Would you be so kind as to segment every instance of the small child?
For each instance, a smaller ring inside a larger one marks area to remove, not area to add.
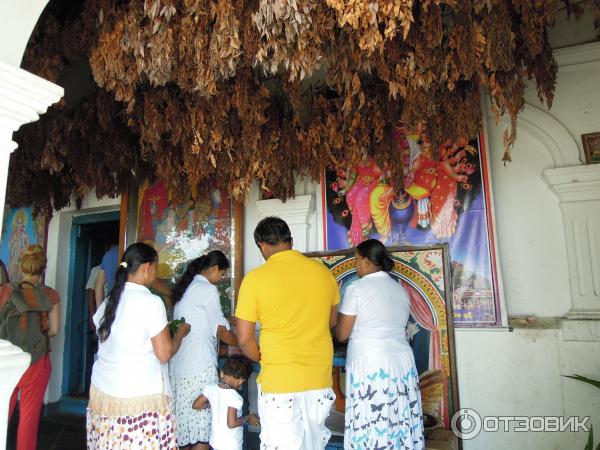
[[[233,355],[226,360],[220,373],[220,383],[205,386],[203,394],[194,401],[192,407],[196,409],[203,409],[208,407],[212,409],[210,444],[214,450],[241,450],[243,441],[243,424],[248,423],[254,426],[259,426],[259,418],[254,414],[242,417],[242,410],[243,400],[237,391],[244,381],[249,378],[252,372],[252,364],[250,360],[240,355]]]

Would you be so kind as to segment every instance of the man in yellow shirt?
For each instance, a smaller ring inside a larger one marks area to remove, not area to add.
[[[235,314],[239,345],[246,356],[261,363],[261,371],[257,380],[259,388],[258,407],[261,423],[261,449],[312,450],[325,448],[331,434],[324,424],[335,396],[331,388],[332,382],[333,345],[330,330],[336,323],[339,291],[336,281],[325,266],[292,249],[292,236],[287,223],[280,218],[268,217],[259,222],[254,232],[254,239],[266,261],[262,266],[248,273],[242,282]],[[254,334],[256,321],[260,322],[260,348]]]

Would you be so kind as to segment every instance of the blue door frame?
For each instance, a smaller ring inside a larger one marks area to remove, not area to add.
[[[71,230],[68,275],[68,283],[67,304],[65,320],[65,340],[63,358],[63,371],[61,395],[59,406],[61,412],[76,414],[85,414],[88,401],[87,398],[69,396],[69,387],[72,383],[74,365],[76,364],[76,359],[72,357],[72,352],[86,352],[86,341],[82,342],[74,338],[76,329],[82,325],[75,320],[70,320],[76,312],[79,316],[83,312],[87,317],[87,303],[74,305],[74,301],[77,297],[75,289],[80,288],[82,276],[84,277],[83,286],[87,280],[87,269],[90,264],[89,257],[89,252],[84,252],[78,245],[83,225],[99,224],[105,222],[120,221],[120,211],[110,211],[110,212],[91,214],[73,217]]]

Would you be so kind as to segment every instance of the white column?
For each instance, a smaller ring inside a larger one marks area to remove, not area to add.
[[[6,444],[6,437],[8,418],[9,401],[14,388],[30,363],[31,356],[9,342],[0,339],[0,436],[0,448],[4,449]]]
[[[65,92],[61,87],[12,65],[0,61],[0,236],[4,207],[10,154],[16,149],[17,145],[12,139],[13,132],[19,129],[21,125],[38,120],[40,114],[44,113],[50,105],[60,100]],[[16,384],[30,363],[30,356],[8,342],[0,339],[0,449],[4,450],[6,443],[6,434],[9,399]]]
[[[0,225],[2,219],[5,200],[6,184],[10,155],[17,145],[12,139],[12,135],[21,125],[38,120],[40,114],[44,113],[50,105],[59,101],[64,94],[63,88],[21,69],[0,61]]]
[[[544,178],[560,201],[566,240],[572,304],[568,317],[574,319],[600,319],[600,164],[593,164],[544,170]]]

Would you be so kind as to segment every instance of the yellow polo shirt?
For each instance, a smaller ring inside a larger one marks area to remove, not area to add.
[[[332,370],[333,348],[329,325],[331,307],[339,303],[339,290],[335,279],[324,265],[293,250],[287,250],[273,255],[260,267],[248,273],[241,284],[235,317],[252,322],[260,322],[261,371],[257,380],[263,392],[276,393],[288,393],[327,388],[332,386]]]

